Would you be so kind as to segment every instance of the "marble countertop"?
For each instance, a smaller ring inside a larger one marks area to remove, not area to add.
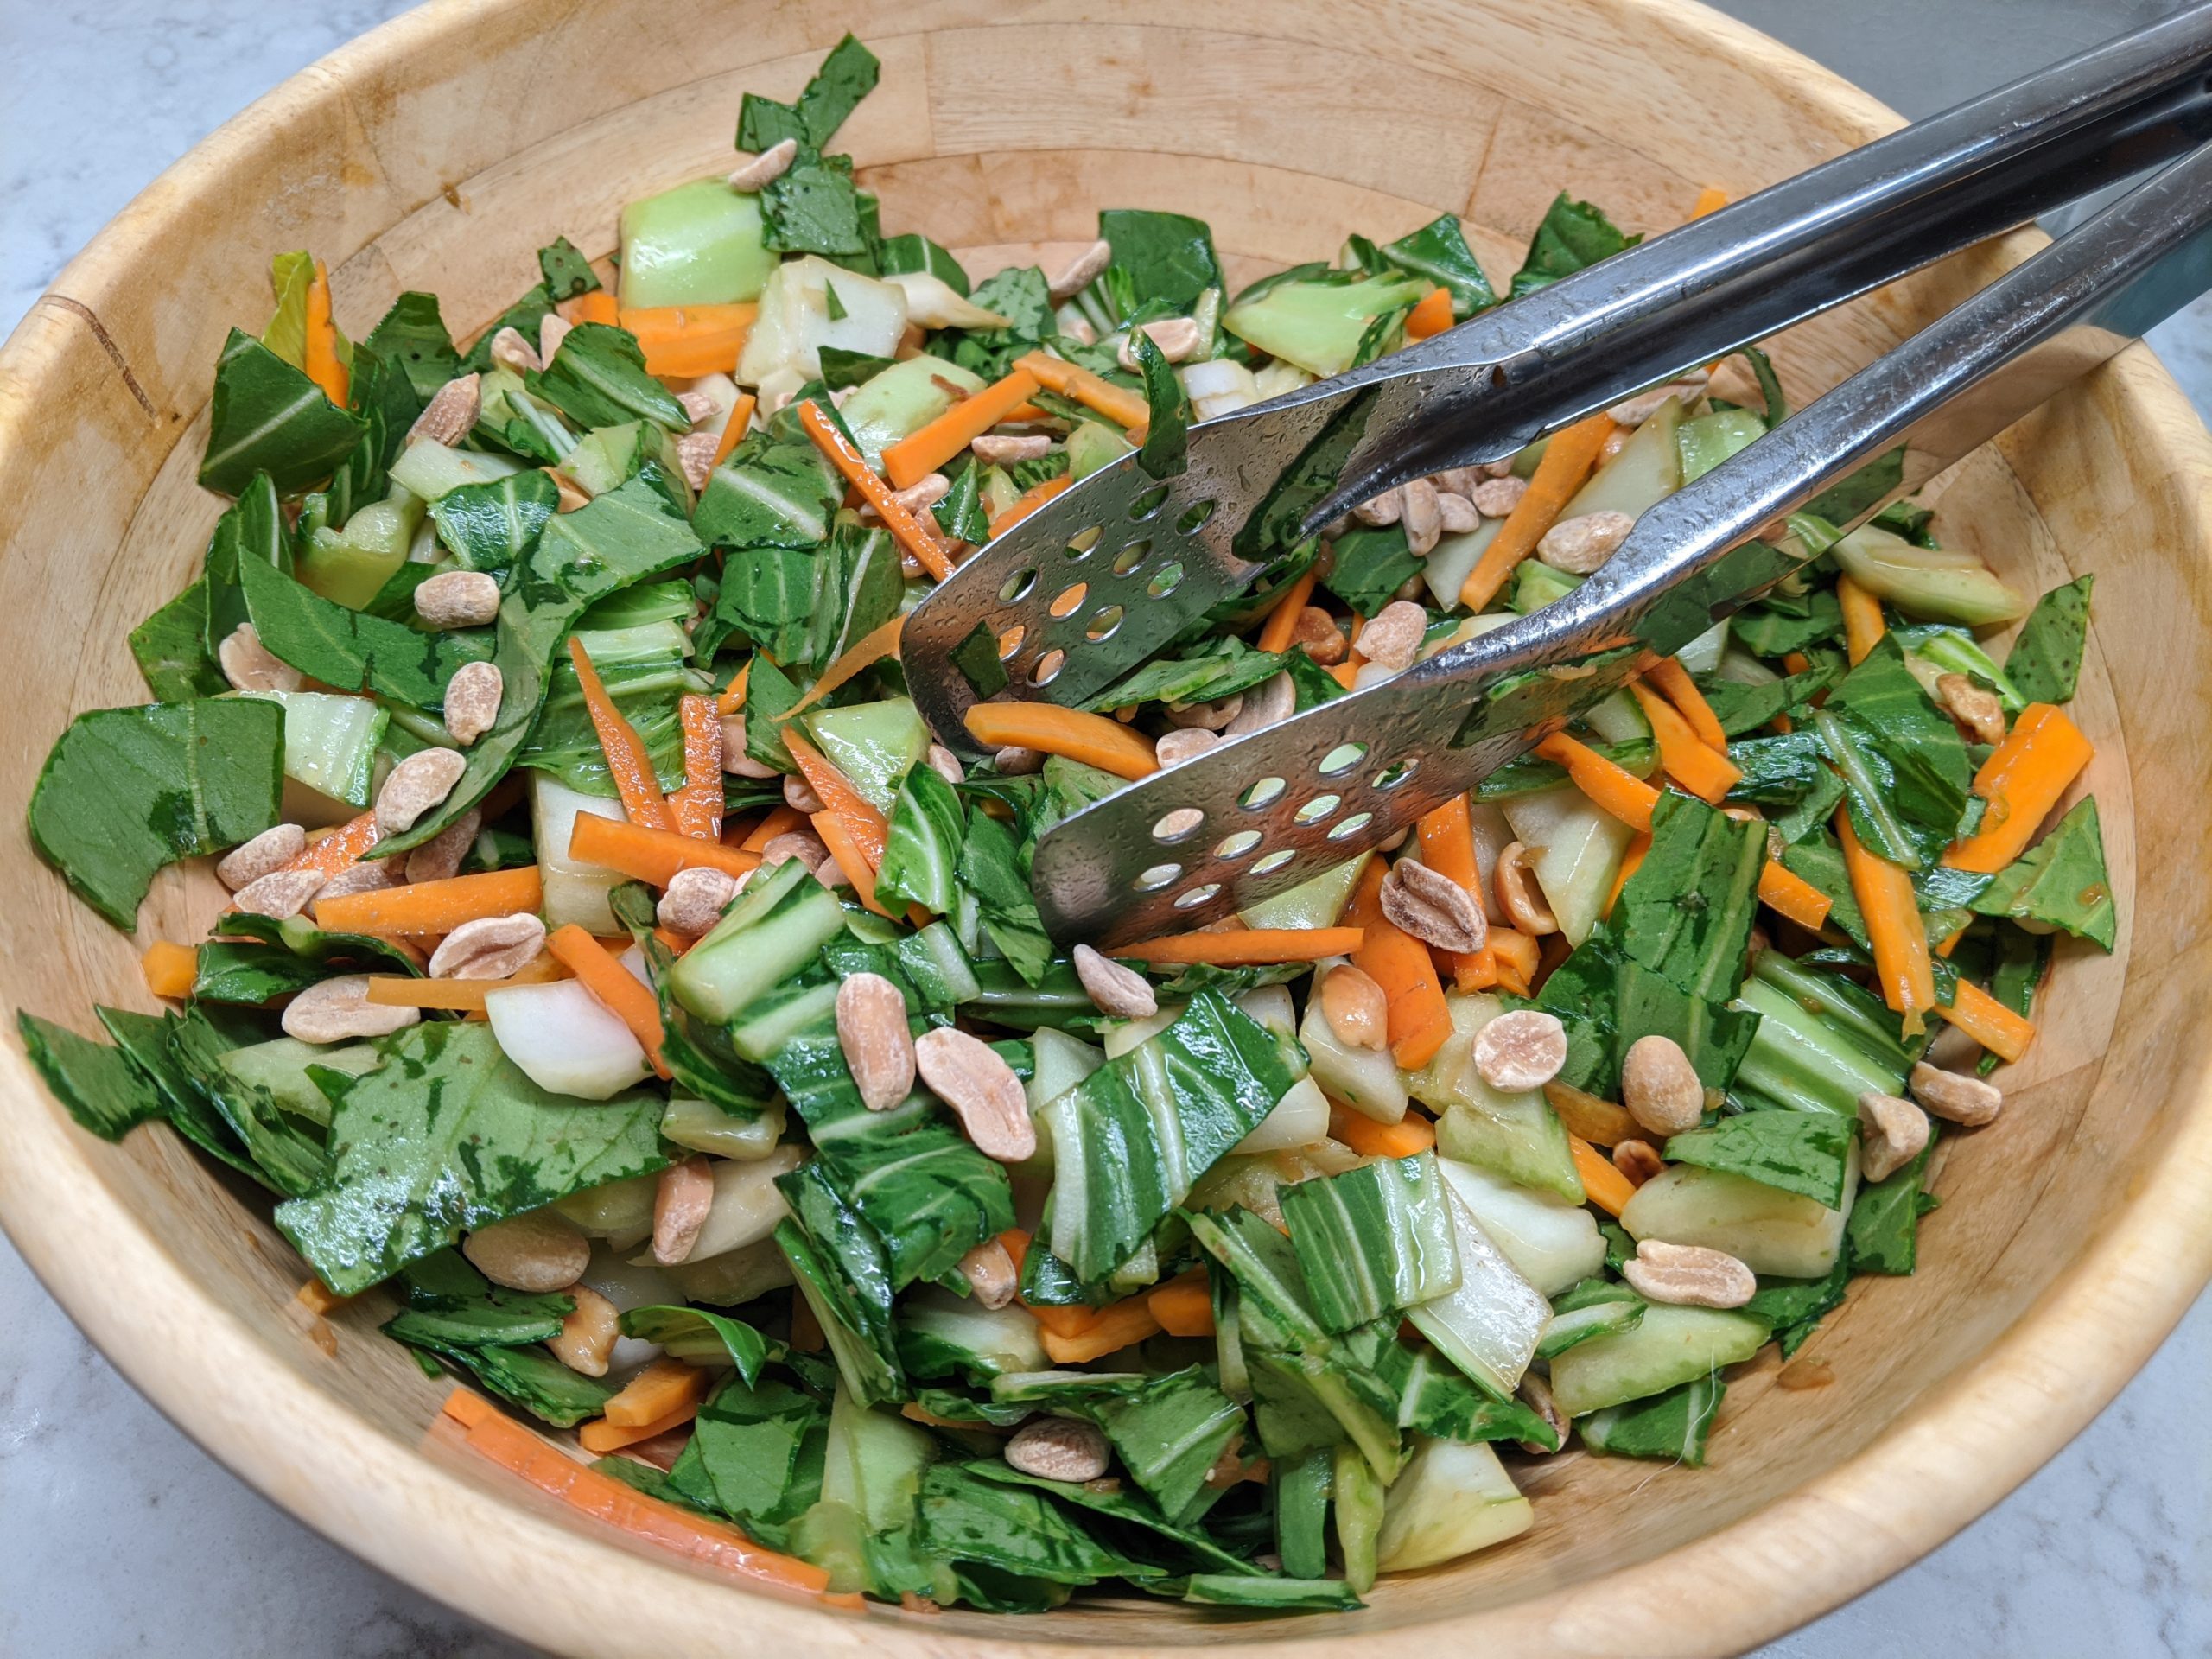
[[[0,1239],[0,1653],[100,1659],[119,1655],[225,1655],[235,1659],[511,1659],[523,1651],[355,1560],[260,1498],[183,1438],[94,1351]],[[1923,1653],[2025,1659],[2212,1654],[2212,1447],[2200,1427],[2212,1357],[2212,1298],[2201,1302],[2120,1398],[2041,1472],[1942,1549],[1846,1607],[1761,1650],[1766,1659],[1877,1659]],[[221,121],[298,68],[405,8],[401,0],[109,0],[96,8],[0,1],[0,327],[11,327],[61,264],[150,178]],[[1863,0],[1832,8],[1796,0],[1719,0],[1723,8],[1809,52],[1910,113],[1922,113],[2171,9],[2164,0]],[[2212,306],[2201,304],[2152,336],[2202,410],[2212,415]]]

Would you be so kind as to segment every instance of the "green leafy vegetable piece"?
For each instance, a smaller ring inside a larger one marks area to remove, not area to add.
[[[880,79],[880,60],[849,32],[831,49],[792,107],[748,92],[743,100],[736,140],[737,149],[756,152],[764,150],[786,137],[818,149],[827,143]]]
[[[948,537],[979,545],[989,538],[988,518],[981,503],[982,468],[971,463],[961,467],[951,480],[950,491],[931,509],[938,525]]]
[[[865,353],[849,351],[832,346],[823,346],[819,351],[823,386],[833,391],[858,386],[894,365],[894,359]]]
[[[360,505],[384,498],[389,484],[389,469],[423,407],[401,365],[388,365],[373,352],[362,347],[353,353],[348,407],[365,423],[360,440],[333,474],[326,491],[327,521],[333,529],[344,526]]]
[[[702,1308],[665,1305],[638,1307],[626,1311],[620,1317],[622,1334],[659,1344],[675,1357],[696,1362],[718,1363],[727,1359],[748,1385],[757,1382],[762,1364],[771,1357],[771,1345],[755,1329],[741,1321]]]
[[[788,712],[801,697],[803,689],[764,654],[755,654],[748,677],[746,728],[748,756],[787,774],[798,770],[781,736],[782,727]]]
[[[828,1408],[808,1393],[777,1377],[728,1381],[702,1405],[696,1419],[691,1444],[708,1502],[772,1548],[789,1548],[791,1526],[819,1498],[829,1421]]]
[[[879,898],[888,906],[894,902],[918,903],[938,916],[954,912],[961,893],[956,874],[966,831],[966,814],[954,787],[926,764],[912,766],[903,779],[891,812],[885,852],[876,884]]]
[[[1376,256],[1389,268],[1425,277],[1450,291],[1454,321],[1461,321],[1498,302],[1493,289],[1466,243],[1462,226],[1456,216],[1446,214],[1399,239],[1373,250]]]
[[[303,251],[276,254],[271,260],[270,280],[277,302],[261,342],[272,353],[296,368],[305,367],[306,315],[315,264],[312,255]],[[341,334],[338,338],[341,362],[350,351]]]
[[[1187,430],[1191,415],[1189,401],[1172,365],[1148,334],[1140,328],[1128,336],[1139,362],[1149,412],[1145,440],[1138,453],[1138,463],[1151,478],[1164,479],[1181,474],[1186,468]]]
[[[1716,1126],[1670,1136],[1663,1150],[1667,1160],[1736,1173],[1771,1186],[1809,1197],[1830,1209],[1840,1209],[1844,1201],[1846,1159],[1855,1128],[1853,1119],[1821,1111],[1758,1110],[1725,1118]]]
[[[548,297],[558,303],[599,289],[601,286],[588,259],[564,235],[538,250],[537,257]]]
[[[2098,811],[2094,798],[2084,798],[2035,845],[1993,878],[1969,906],[1975,913],[2061,928],[2111,951],[2116,938],[2117,917],[2104,855]]]
[[[2063,704],[2075,696],[2087,634],[2094,575],[2087,575],[2043,594],[2022,626],[2005,660],[2005,676],[2027,702]]]
[[[460,372],[486,373],[493,369],[490,353],[492,341],[503,328],[514,327],[533,347],[541,337],[541,326],[545,316],[554,312],[553,302],[542,283],[529,289],[484,328],[459,365]]]
[[[605,632],[577,629],[575,637],[582,640],[608,695],[638,734],[663,790],[681,785],[684,774],[679,698],[702,690],[701,680],[684,667],[688,640],[682,628],[671,621]],[[574,664],[564,652],[552,663],[546,696],[525,745],[516,753],[514,765],[554,775],[569,787],[604,798],[618,792],[591,718]]]
[[[447,683],[461,665],[490,657],[489,642],[471,631],[424,632],[355,611],[322,598],[293,578],[257,560],[247,560],[239,570],[248,614],[265,650],[309,677],[340,690],[363,691],[432,713],[442,709]]]
[[[910,232],[882,239],[878,253],[880,274],[920,273],[936,276],[964,297],[969,291],[969,277],[957,258],[947,250],[921,233]]]
[[[994,381],[1007,372],[1013,361],[1056,334],[1048,281],[1041,269],[1033,265],[1003,269],[977,286],[971,297],[976,304],[1008,320],[1005,327],[961,331],[950,355],[956,364]]]
[[[1848,524],[1867,514],[1883,498],[1903,486],[1904,474],[1904,448],[1901,445],[1871,461],[1816,497],[1802,510],[1833,525]]]
[[[1523,264],[1512,279],[1510,297],[1516,299],[1635,245],[1642,238],[1624,236],[1601,210],[1588,202],[1576,201],[1563,191],[1554,199],[1537,228]]]
[[[498,620],[493,662],[501,671],[504,692],[498,721],[467,752],[467,767],[447,800],[409,831],[381,841],[374,853],[384,857],[429,841],[482,799],[505,772],[533,727],[548,687],[553,656],[585,609],[613,592],[696,561],[703,550],[683,519],[647,481],[639,478],[546,524],[528,558],[508,583]]]
[[[1857,1194],[1846,1229],[1847,1268],[1849,1272],[1901,1275],[1912,1274],[1916,1266],[1916,1233],[1918,1218],[1937,1203],[1925,1190],[1936,1137],[1932,1133],[1929,1142],[1915,1158],[1882,1180],[1864,1185]]]
[[[781,438],[769,432],[753,432],[742,440],[728,459],[710,475],[694,515],[694,529],[704,543],[732,549],[779,548],[812,549],[826,540],[844,486],[832,468],[811,442]]]
[[[388,1041],[386,1064],[360,1078],[317,1076],[335,1103],[329,1141],[334,1165],[327,1185],[278,1207],[276,1224],[334,1292],[353,1294],[469,1231],[588,1187],[658,1170],[668,1162],[657,1134],[663,1103],[652,1095],[628,1094],[604,1102],[577,1102],[543,1090],[504,1056],[487,1026],[441,1022],[410,1027]]]
[[[312,1191],[327,1179],[331,1161],[319,1135],[310,1135],[287,1115],[269,1090],[235,1074],[223,1065],[224,1057],[239,1043],[203,1008],[196,1006],[185,1011],[167,1030],[169,1056],[189,1085],[219,1114],[272,1189],[290,1198]]]
[[[1251,689],[1290,665],[1292,653],[1259,652],[1232,636],[1210,640],[1189,657],[1152,661],[1095,698],[1089,707],[1096,712],[1157,701],[1179,705],[1212,702]]]
[[[1756,823],[1738,823],[1694,798],[1667,790],[1653,808],[1650,848],[1639,868],[1624,886],[1613,912],[1623,953],[1706,1001],[1726,1001],[1741,980],[1757,908],[1757,887],[1765,857],[1764,836]]]
[[[1833,588],[1821,588],[1796,601],[1779,601],[1771,597],[1745,607],[1731,621],[1731,639],[1744,649],[1763,658],[1778,658],[1818,644],[1841,639],[1841,613]]]
[[[1834,688],[1826,704],[1814,715],[1814,725],[1845,783],[1854,831],[1870,849],[1889,861],[1916,870],[1935,862],[1955,836],[1968,800],[1972,766],[1958,728],[1912,676],[1900,643],[1887,634]]]
[[[1586,1446],[1600,1455],[1624,1456],[1675,1463],[1693,1468],[1704,1467],[1708,1436],[1726,1387],[1717,1376],[1695,1379],[1659,1395],[1592,1412],[1578,1420],[1576,1427]]]
[[[428,507],[441,541],[464,568],[481,571],[504,582],[508,573],[527,557],[541,531],[556,512],[559,491],[548,473],[534,468],[497,480],[454,486]]]
[[[266,474],[257,474],[218,523],[205,556],[203,583],[206,588],[207,647],[210,659],[216,658],[222,641],[248,619],[238,572],[244,563],[260,562],[288,574],[293,569],[292,550],[280,499]]]
[[[596,429],[643,417],[671,432],[689,431],[691,418],[674,396],[645,370],[644,350],[633,335],[617,326],[587,322],[569,329],[543,371],[527,371],[523,377],[528,391],[547,401],[580,426]]]
[[[1194,1604],[1283,1611],[1350,1611],[1365,1606],[1351,1584],[1342,1580],[1192,1573],[1184,1582],[1183,1600]]]
[[[1804,671],[1756,686],[1716,676],[1700,677],[1696,682],[1726,735],[1732,739],[1754,734],[1801,703],[1806,702],[1833,683],[1842,664],[1839,663],[1817,663]],[[1732,743],[1729,758],[1735,759],[1735,748]]]
[[[983,930],[1024,979],[1033,986],[1039,984],[1054,960],[1052,944],[1044,928],[1030,883],[1030,849],[1007,825],[979,811],[969,817],[957,871],[961,885],[975,900]]]
[[[208,439],[198,477],[203,486],[227,494],[238,495],[256,473],[267,473],[278,489],[289,493],[323,480],[353,451],[367,427],[364,418],[336,407],[315,381],[251,336],[233,327],[218,362]]]
[[[923,1474],[918,1511],[918,1543],[927,1554],[944,1560],[976,1564],[1065,1585],[1087,1585],[1114,1577],[1141,1580],[1159,1575],[1155,1570],[1108,1548],[1084,1530],[1060,1505],[1041,1491],[1010,1485],[987,1478],[958,1464],[938,1463]]]
[[[402,293],[362,344],[383,361],[398,365],[420,401],[426,403],[461,370],[460,356],[442,321],[438,301],[433,295],[411,290]]]
[[[1116,1545],[1133,1557],[1176,1571],[1199,1571],[1258,1577],[1262,1570],[1230,1551],[1195,1526],[1179,1525],[1143,1494],[1127,1487],[1103,1491],[1088,1484],[1072,1484],[1026,1474],[1000,1461],[968,1464],[968,1471],[984,1480],[1042,1491],[1062,1503],[1095,1514],[1115,1524]],[[1030,1408],[1014,1408],[1026,1416]]]
[[[842,1382],[864,1405],[902,1399],[907,1386],[898,1358],[891,1313],[893,1293],[880,1242],[865,1222],[845,1205],[823,1176],[810,1165],[779,1182],[798,1211],[798,1218],[779,1222],[774,1236],[827,1339]]]
[[[1309,1303],[1326,1330],[1341,1332],[1449,1293],[1459,1284],[1460,1266],[1449,1200],[1432,1154],[1381,1160],[1332,1176],[1302,1181],[1281,1189],[1279,1202],[1307,1286]]]
[[[77,716],[50,752],[32,791],[28,821],[34,844],[88,904],[120,929],[135,928],[137,908],[157,871],[181,858],[229,849],[277,822],[282,779],[283,716],[274,706],[248,700],[208,699],[89,712]]]
[[[205,580],[196,580],[181,594],[149,615],[129,637],[129,644],[148,685],[157,701],[174,703],[219,695],[230,688],[207,646],[207,590]]]
[[[405,1307],[406,1332],[399,1339],[422,1341],[442,1346],[513,1346],[550,1341],[559,1334],[564,1318],[575,1309],[575,1300],[568,1294],[532,1294],[493,1286],[455,1249],[436,1251],[401,1272],[395,1283]]]
[[[1410,551],[1402,526],[1355,526],[1336,541],[1334,564],[1321,584],[1362,616],[1371,618],[1393,601],[1399,588],[1421,573],[1425,561]]]
[[[83,1036],[19,1009],[16,1022],[27,1056],[50,1089],[80,1127],[105,1140],[115,1141],[137,1124],[167,1116],[162,1093],[119,1047]]]
[[[1207,288],[1225,286],[1207,223],[1179,213],[1132,209],[1103,210],[1098,216],[1099,236],[1110,245],[1112,265],[1126,274],[1136,305],[1158,301],[1178,313],[1187,312]]]
[[[423,1316],[404,1312],[382,1327],[385,1333],[410,1346],[428,1352],[471,1373],[487,1390],[556,1427],[570,1427],[602,1414],[617,1385],[575,1372],[542,1348],[468,1345],[448,1342],[437,1336]]]
[[[764,246],[773,251],[843,257],[867,254],[869,246],[860,195],[854,185],[851,158],[844,156],[823,156],[803,148],[789,168],[760,192]]]

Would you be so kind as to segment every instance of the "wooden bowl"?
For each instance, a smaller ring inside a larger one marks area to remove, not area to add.
[[[2204,574],[2212,445],[2163,369],[2138,347],[1961,466],[1940,493],[1939,526],[2031,591],[2094,570],[2096,625],[2075,715],[2090,736],[2122,930],[2110,959],[2063,944],[2035,1050],[2008,1077],[2005,1118],[1950,1147],[1917,1277],[1862,1281],[1815,1339],[1796,1372],[1739,1380],[1704,1472],[1569,1455],[1535,1471],[1535,1529],[1472,1560],[1381,1586],[1363,1614],[1227,1622],[1152,1602],[1084,1606],[1034,1619],[823,1611],[693,1573],[547,1506],[427,1433],[446,1389],[378,1334],[376,1295],[309,1331],[292,1303],[304,1270],[256,1202],[156,1128],[111,1147],[73,1128],[10,1042],[0,1059],[0,1217],[34,1268],[108,1356],[189,1434],[301,1519],[423,1590],[528,1641],[575,1654],[1151,1651],[1207,1643],[1368,1653],[1410,1637],[1491,1655],[1699,1654],[1738,1649],[1826,1611],[1934,1547],[2023,1478],[2106,1404],[2212,1272],[2212,1103],[2207,1100],[2208,885],[2190,832],[2163,868],[2139,868],[2134,824],[2202,810],[2212,585]],[[1741,194],[1895,125],[1885,108],[1762,36],[1682,0],[1289,0],[1217,14],[1181,3],[702,0],[549,8],[523,0],[452,0],[385,25],[264,98],[157,181],[57,279],[0,358],[0,500],[7,504],[0,611],[15,690],[4,761],[9,822],[17,824],[42,754],[74,712],[143,699],[124,635],[194,569],[221,504],[194,485],[213,361],[227,327],[266,315],[269,256],[306,245],[329,259],[341,325],[362,334],[404,288],[435,289],[457,329],[476,329],[535,277],[531,251],[559,232],[601,255],[626,199],[727,166],[741,92],[789,98],[848,26],[882,55],[883,82],[842,133],[892,231],[924,228],[982,271],[1090,239],[1100,205],[1173,207],[1211,219],[1234,280],[1459,211],[1493,274],[1510,272],[1548,200],[1563,187],[1646,232],[1680,222],[1704,184]],[[10,1001],[84,1028],[93,1001],[148,1007],[131,944],[71,898],[17,830],[3,838],[0,980]],[[1777,356],[1800,399],[1830,385],[2023,253],[2026,242],[1981,251],[1795,334]],[[198,938],[219,902],[205,870],[166,874],[143,913],[147,937]]]

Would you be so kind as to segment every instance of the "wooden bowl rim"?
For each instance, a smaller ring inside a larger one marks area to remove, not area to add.
[[[860,1616],[696,1573],[512,1503],[361,1421],[321,1386],[281,1360],[100,1182],[76,1179],[101,1153],[50,1101],[12,1033],[0,1056],[0,1226],[88,1338],[181,1431],[276,1503],[362,1559],[494,1627],[561,1651],[658,1659],[675,1643],[730,1643],[736,1612],[747,1649],[912,1655],[1157,1652],[1082,1628],[1008,1620],[1001,1638],[878,1609]],[[1326,1640],[1345,1655],[1376,1653],[1407,1634],[1484,1641],[1492,1653],[1685,1655],[1738,1651],[1817,1617],[1933,1549],[2029,1476],[2120,1391],[2212,1274],[2212,1083],[2202,1064],[2167,1142],[2126,1206],[1994,1344],[1854,1457],[1719,1531],[1637,1565],[1502,1605],[1410,1623],[1385,1618],[1363,1631],[1335,1618],[1191,1625],[1191,1642],[1287,1654]],[[484,22],[487,0],[434,0],[337,49],[255,102],[159,175],[67,265],[0,352],[0,476],[39,422],[41,384],[63,365],[61,340],[30,325],[48,304],[100,325],[72,294],[130,271],[189,206],[194,185],[246,157],[266,129],[306,120]],[[1764,35],[1691,0],[1612,0],[1624,14],[1648,13],[1826,110],[1841,129],[1872,137],[1899,121],[1885,105]],[[2156,357],[2138,346],[2107,367],[2190,521],[2202,528],[2212,479],[2212,440]],[[573,1616],[582,1584],[616,1622],[582,1629]],[[495,0],[518,28],[529,26],[530,0]],[[139,1287],[128,1305],[111,1294],[118,1283]]]

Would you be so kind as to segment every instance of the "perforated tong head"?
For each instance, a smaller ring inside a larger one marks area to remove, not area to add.
[[[2212,132],[2212,7],[2157,24],[1853,152],[1356,372],[1192,429],[1186,471],[1160,481],[1128,458],[1066,491],[955,571],[907,620],[902,652],[912,692],[940,739],[967,752],[978,652],[1004,671],[1003,696],[1086,703],[1251,584],[1281,551],[1349,506],[1411,479],[1513,454],[1541,435],[2177,154],[2185,158],[1640,518],[1614,558],[1567,598],[1433,656],[1390,681],[1325,703],[1121,791],[1054,827],[1037,845],[1033,872],[1041,912],[1054,937],[1117,942],[1201,925],[1379,843],[1516,756],[1628,677],[1648,652],[1669,655],[1816,553],[1786,521],[1830,483],[1903,442],[1910,492],[2206,287],[2212,162],[2194,148]]]

